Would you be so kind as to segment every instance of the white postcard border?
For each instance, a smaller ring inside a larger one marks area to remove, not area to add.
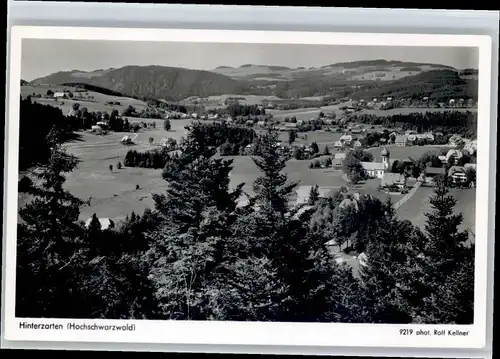
[[[5,156],[5,213],[4,232],[6,236],[5,289],[5,339],[15,341],[46,341],[195,344],[272,345],[301,346],[388,347],[467,348],[481,348],[485,346],[487,318],[487,257],[488,235],[490,214],[488,210],[489,192],[494,191],[489,180],[490,158],[490,120],[492,40],[487,35],[464,35],[345,33],[279,31],[154,29],[26,26],[12,26],[11,33],[9,91]],[[16,249],[19,110],[19,100],[21,73],[21,42],[24,38],[45,39],[186,42],[266,43],[385,46],[466,47],[479,47],[478,154],[477,163],[478,167],[476,195],[476,240],[475,269],[475,305],[474,324],[469,326],[431,325],[415,325],[312,323],[288,323],[161,321],[34,319],[15,319],[15,283]],[[61,324],[65,329],[69,323],[94,325],[133,325],[135,330],[94,331],[78,330],[29,330],[19,328],[22,322],[51,324]],[[400,329],[429,330],[453,330],[470,331],[469,336],[410,336],[400,335]]]

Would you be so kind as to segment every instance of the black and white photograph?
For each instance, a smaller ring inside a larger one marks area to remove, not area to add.
[[[140,41],[33,38],[21,39],[20,76],[19,111],[15,304],[15,318],[41,318],[312,323],[474,325],[477,178],[481,172],[478,148],[479,48],[470,46],[409,46],[358,44],[239,43],[235,35],[235,42]]]

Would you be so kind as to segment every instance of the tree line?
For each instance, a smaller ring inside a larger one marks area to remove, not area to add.
[[[166,193],[153,193],[155,207],[140,216],[133,214],[122,224],[103,230],[95,219],[87,228],[78,219],[82,202],[64,189],[65,175],[75,169],[79,161],[61,148],[61,134],[54,129],[46,139],[51,159],[30,174],[38,179],[28,188],[34,199],[20,210],[21,221],[18,226],[16,312],[17,317],[111,318],[309,322],[471,324],[473,319],[474,271],[474,245],[466,245],[468,234],[458,228],[463,217],[452,210],[456,202],[441,183],[431,198],[432,210],[428,213],[426,227],[422,230],[396,217],[390,199],[384,202],[367,195],[354,195],[343,188],[327,198],[315,198],[311,207],[290,209],[288,204],[297,184],[289,181],[284,171],[287,161],[279,151],[277,133],[270,132],[259,137],[260,151],[253,159],[261,174],[253,183],[253,194],[247,194],[250,202],[241,206],[239,200],[243,193],[243,184],[231,186],[229,176],[234,162],[217,156],[217,148],[207,133],[216,131],[200,124],[194,124],[182,146],[182,155],[166,164],[161,177],[169,184]],[[346,252],[367,254],[368,264],[357,273],[348,266],[337,264],[325,243],[331,241]]]

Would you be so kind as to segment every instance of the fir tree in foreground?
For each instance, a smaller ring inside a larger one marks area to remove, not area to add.
[[[163,177],[169,181],[169,188],[166,195],[158,195],[154,197],[160,220],[156,228],[147,235],[152,245],[145,257],[150,266],[150,278],[156,290],[155,296],[159,302],[163,317],[171,319],[190,319],[195,320],[212,319],[224,319],[225,312],[215,308],[224,307],[220,296],[225,282],[227,265],[231,251],[227,249],[231,236],[231,227],[235,217],[236,202],[241,194],[241,185],[232,191],[229,187],[229,175],[233,162],[214,158],[215,150],[203,144],[211,141],[194,128],[184,145],[182,154],[173,166],[166,168]]]
[[[76,158],[65,153],[60,145],[62,141],[61,132],[53,128],[47,138],[47,145],[50,149],[50,156],[47,164],[32,169],[31,174],[36,179],[28,192],[34,199],[19,211],[20,220],[17,240],[16,315],[22,317],[79,317],[90,313],[79,313],[79,305],[84,303],[85,297],[79,290],[78,280],[81,275],[84,261],[83,236],[83,226],[78,219],[82,201],[63,189],[65,179],[64,174],[74,170],[78,162]]]
[[[445,323],[454,324],[473,324],[474,300],[474,260],[475,246],[470,243],[468,232],[460,229],[463,219],[462,214],[457,214],[453,211],[457,201],[450,194],[443,181],[438,181],[435,193],[431,198],[432,212],[426,214],[427,219],[425,228],[428,240],[424,248],[422,266],[424,270],[424,274],[421,287],[422,305],[418,310],[418,321],[431,324]]]

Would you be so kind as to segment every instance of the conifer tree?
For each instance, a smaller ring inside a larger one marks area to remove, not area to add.
[[[34,168],[31,172],[35,180],[29,191],[33,197],[32,201],[19,210],[20,220],[18,227],[17,249],[16,302],[16,315],[23,317],[77,317],[86,315],[83,295],[79,290],[80,286],[81,272],[78,268],[82,266],[84,261],[83,236],[83,225],[78,219],[82,202],[63,188],[65,180],[64,174],[73,171],[79,162],[75,157],[67,154],[61,147],[62,133],[54,127],[47,137],[47,145],[50,150],[50,156],[47,164]]]
[[[309,205],[315,205],[319,199],[319,188],[316,184],[315,186],[312,186],[309,193],[308,202]]]
[[[339,287],[344,288],[343,283],[350,277],[333,263],[331,255],[327,251],[325,244],[326,240],[323,236],[312,234],[309,230],[309,222],[312,213],[307,212],[298,218],[298,209],[289,209],[288,203],[292,192],[297,184],[289,182],[286,175],[282,172],[286,165],[286,161],[276,145],[277,141],[276,133],[270,132],[261,137],[261,151],[254,161],[263,173],[254,183],[255,200],[259,208],[244,221],[249,224],[240,233],[250,245],[249,252],[258,258],[262,258],[273,267],[276,274],[275,283],[280,283],[282,290],[273,299],[278,310],[274,314],[276,321],[328,321],[337,320],[337,305],[340,291]]]
[[[183,146],[181,155],[176,162],[174,167],[167,168],[163,177],[170,183],[166,195],[155,195],[155,204],[160,216],[160,221],[155,229],[147,234],[152,246],[144,258],[151,264],[150,275],[164,317],[172,319],[209,319],[215,315],[209,304],[214,293],[220,292],[225,284],[227,255],[232,252],[227,249],[231,232],[231,226],[235,219],[236,202],[241,194],[241,185],[230,190],[229,174],[232,169],[232,161],[213,158],[216,148],[210,144],[211,140],[206,127],[195,125],[190,128],[190,132]]]
[[[423,252],[422,265],[424,272],[420,293],[422,299],[421,306],[418,312],[419,321],[431,324],[471,324],[473,320],[474,272],[474,254],[475,246],[470,244],[468,232],[460,229],[463,218],[461,213],[457,214],[453,211],[456,204],[456,199],[452,197],[443,182],[439,180],[434,194],[431,198],[432,212],[426,214],[427,219],[425,228],[427,240]]]

